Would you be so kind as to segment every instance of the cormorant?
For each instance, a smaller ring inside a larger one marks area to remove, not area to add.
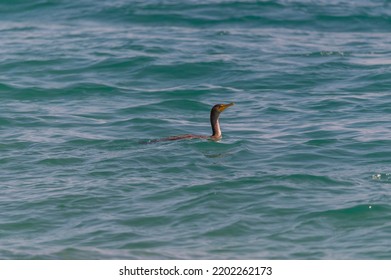
[[[219,119],[220,113],[222,112],[229,107],[233,106],[234,104],[235,103],[231,103],[227,104],[217,104],[212,107],[210,114],[210,121],[212,129],[212,136],[200,135],[186,134],[184,135],[172,136],[155,140],[150,141],[149,143],[164,141],[180,140],[185,139],[208,139],[216,141],[221,139],[222,137],[222,133],[220,128]]]

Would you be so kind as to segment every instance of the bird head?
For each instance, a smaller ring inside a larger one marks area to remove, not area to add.
[[[228,104],[219,104],[213,105],[215,106],[211,109],[220,113],[222,112],[229,107],[233,106],[234,104],[235,103],[230,103]]]

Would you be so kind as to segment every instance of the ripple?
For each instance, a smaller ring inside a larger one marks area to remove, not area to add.
[[[374,1],[234,1],[229,0],[205,1],[100,1],[85,0],[68,2],[50,1],[20,2],[4,1],[0,4],[1,26],[0,70],[1,186],[0,211],[7,214],[0,217],[0,258],[41,259],[158,259],[198,258],[209,259],[247,258],[252,259],[377,259],[389,257],[390,223],[389,206],[390,125],[389,68],[390,22],[387,15],[387,4]],[[213,104],[232,101],[237,105],[220,117],[224,138],[219,141],[175,141],[142,146],[139,142],[179,134],[196,133],[208,135],[210,131],[209,112]]]

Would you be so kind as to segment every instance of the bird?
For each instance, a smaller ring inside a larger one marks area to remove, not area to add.
[[[210,112],[210,121],[212,130],[212,134],[211,136],[203,135],[185,134],[183,135],[171,136],[154,140],[150,140],[149,143],[152,143],[164,141],[170,141],[188,139],[204,139],[216,141],[220,140],[222,137],[222,133],[220,128],[219,119],[221,113],[228,108],[234,105],[234,103],[232,102],[228,104],[217,104],[213,106]]]

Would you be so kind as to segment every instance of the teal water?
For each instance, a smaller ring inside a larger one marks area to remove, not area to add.
[[[283,1],[175,1],[9,0],[0,4],[0,259],[391,259],[391,150],[391,73],[391,4],[387,1],[364,0],[356,1]],[[220,116],[224,138],[219,142],[191,140],[142,144],[147,141],[172,135],[192,133],[210,134],[209,111],[213,104],[236,102]]]

